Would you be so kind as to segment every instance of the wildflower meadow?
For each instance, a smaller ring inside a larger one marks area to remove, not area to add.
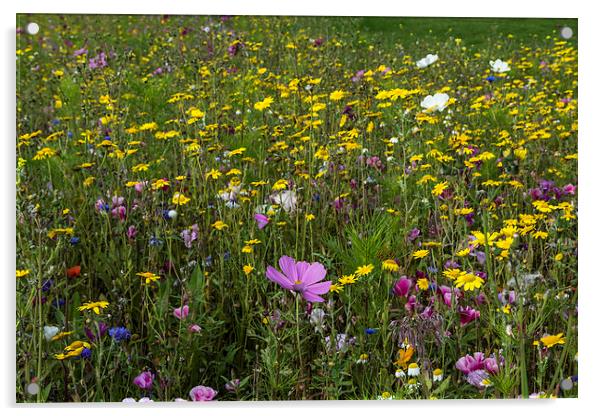
[[[577,203],[577,19],[464,19],[115,15],[17,15],[16,266],[16,402],[90,402],[560,398],[578,396]]]

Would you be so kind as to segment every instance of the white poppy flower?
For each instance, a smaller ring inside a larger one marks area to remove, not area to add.
[[[509,67],[508,63],[505,62],[499,59],[495,60],[497,61],[490,61],[490,65],[492,70],[497,73],[502,73],[510,71],[510,67]]]
[[[428,66],[432,64],[438,60],[438,55],[434,54],[429,54],[424,58],[423,58],[416,62],[416,66],[420,69],[426,68]]]
[[[446,108],[449,100],[449,95],[444,93],[437,93],[433,96],[429,95],[422,100],[421,105],[425,110],[427,112],[441,111]]]
[[[53,337],[59,333],[59,328],[55,326],[44,326],[43,330],[45,339],[48,341],[50,341]]]

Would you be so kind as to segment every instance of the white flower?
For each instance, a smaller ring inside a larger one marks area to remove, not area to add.
[[[443,373],[441,369],[438,368],[433,371],[433,381],[435,382],[442,381],[443,377]]]
[[[43,330],[44,334],[44,338],[45,337],[47,341],[50,341],[53,337],[59,333],[59,328],[55,326],[44,326]]]
[[[438,55],[429,54],[424,58],[423,58],[416,62],[416,66],[421,69],[426,67],[432,64],[438,60]]]
[[[389,142],[393,144],[397,144],[399,141],[400,140],[396,137],[391,137],[393,138],[390,138]]]
[[[497,61],[490,61],[490,65],[492,70],[497,73],[502,73],[510,71],[510,67],[509,67],[508,63],[505,62],[499,59],[495,60]]]
[[[395,373],[395,377],[398,378],[402,378],[406,376],[405,372],[401,369],[397,369]]]
[[[176,218],[178,214],[177,211],[173,210],[169,210],[167,215],[170,219],[174,219]]]
[[[282,209],[289,213],[296,209],[297,201],[296,193],[293,191],[287,190],[272,196],[271,195],[271,199],[274,204],[280,205]]]
[[[121,401],[124,403],[136,403],[136,400],[133,398],[131,398],[127,397],[129,398],[125,398]]]
[[[428,112],[441,111],[446,108],[449,100],[449,95],[444,93],[437,93],[433,96],[429,95],[422,100],[421,105],[425,110],[423,111]]]
[[[318,332],[325,329],[325,325],[324,321],[326,316],[326,313],[320,308],[315,308],[314,310],[313,308],[309,319],[311,324],[315,327],[315,331]]]
[[[420,373],[420,369],[417,363],[411,363],[408,367],[408,375],[411,377],[415,377],[419,375]]]

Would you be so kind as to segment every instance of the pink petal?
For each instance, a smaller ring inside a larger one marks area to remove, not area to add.
[[[310,266],[310,264],[304,261],[302,261],[297,263],[296,268],[298,279],[306,283],[304,279],[304,276],[307,270]]]
[[[319,263],[315,262],[310,265],[305,271],[301,278],[304,283],[309,286],[324,279],[327,272],[323,265]]]
[[[321,297],[308,291],[304,291],[306,292],[302,292],[302,295],[307,301],[312,302],[324,302],[324,299]]]
[[[293,287],[292,282],[289,280],[277,270],[271,266],[268,266],[266,273],[266,277],[270,280],[276,283],[282,287],[291,290]]]
[[[296,260],[288,256],[282,256],[279,260],[279,265],[281,269],[288,279],[292,282],[298,280],[298,276],[296,266]]]
[[[305,289],[305,292],[310,292],[316,294],[322,294],[327,293],[330,289],[331,285],[331,281],[327,281],[325,282],[319,283],[307,286]]]

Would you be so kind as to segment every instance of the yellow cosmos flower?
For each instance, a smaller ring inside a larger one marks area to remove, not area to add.
[[[542,337],[539,341],[547,348],[550,348],[557,344],[560,345],[565,344],[565,340],[564,335],[563,333],[559,333],[555,335],[550,335]],[[536,340],[534,344],[539,345],[535,343],[539,343]]]
[[[263,100],[255,103],[254,106],[255,109],[261,111],[262,111],[269,107],[274,101],[272,97],[268,97]]]
[[[206,173],[205,177],[207,180],[210,176],[213,180],[217,179],[222,175],[219,171],[215,169],[211,169],[210,171]]]
[[[435,185],[431,192],[433,196],[440,196],[443,192],[444,190],[448,188],[448,183],[446,180],[445,182],[441,182]]]
[[[17,269],[16,272],[16,277],[19,278],[27,276],[30,272],[30,270],[29,269],[21,270]]]
[[[245,274],[247,276],[251,274],[253,272],[254,268],[253,266],[246,264],[248,265],[243,266],[243,271]]]
[[[422,278],[417,280],[417,284],[420,290],[427,290],[429,286],[429,282],[428,279],[424,278]]]
[[[419,250],[415,251],[412,255],[414,259],[420,259],[426,257],[430,252],[430,250],[426,249],[421,249],[423,250]]]
[[[368,275],[369,274],[373,271],[374,267],[372,264],[367,264],[369,265],[364,265],[357,268],[355,272],[355,275],[360,276]]]
[[[341,292],[343,289],[343,285],[337,284],[331,284],[330,288],[330,292],[334,292],[337,293]]]
[[[381,266],[383,270],[387,270],[390,271],[395,272],[399,270],[399,265],[393,259],[390,259],[383,261]]]
[[[222,221],[220,220],[219,220],[212,224],[212,227],[218,230],[223,230],[223,229],[228,227],[228,225]]]
[[[78,311],[92,310],[95,314],[99,315],[101,312],[101,310],[109,306],[109,302],[105,301],[98,301],[94,302],[88,302],[78,307]]]
[[[329,99],[332,101],[338,101],[342,99],[346,94],[344,91],[340,90],[335,90],[337,91],[334,91],[330,94]]]
[[[157,275],[151,272],[140,272],[136,275],[145,278],[145,284],[147,284],[147,285],[160,279],[160,276]]]
[[[46,147],[45,147],[41,149],[40,149],[33,158],[33,160],[43,160],[51,157],[55,155],[56,153],[55,151],[50,148]]]
[[[350,275],[343,275],[340,279],[339,277],[338,282],[339,284],[344,286],[345,285],[352,284],[356,283],[358,277],[353,274]]]
[[[472,291],[481,287],[484,282],[482,278],[471,273],[462,272],[457,278],[455,282],[456,288],[462,288],[466,291]]]
[[[189,198],[184,195],[180,193],[175,193],[172,198],[172,203],[176,205],[183,205],[189,202],[190,200],[190,198]]]

